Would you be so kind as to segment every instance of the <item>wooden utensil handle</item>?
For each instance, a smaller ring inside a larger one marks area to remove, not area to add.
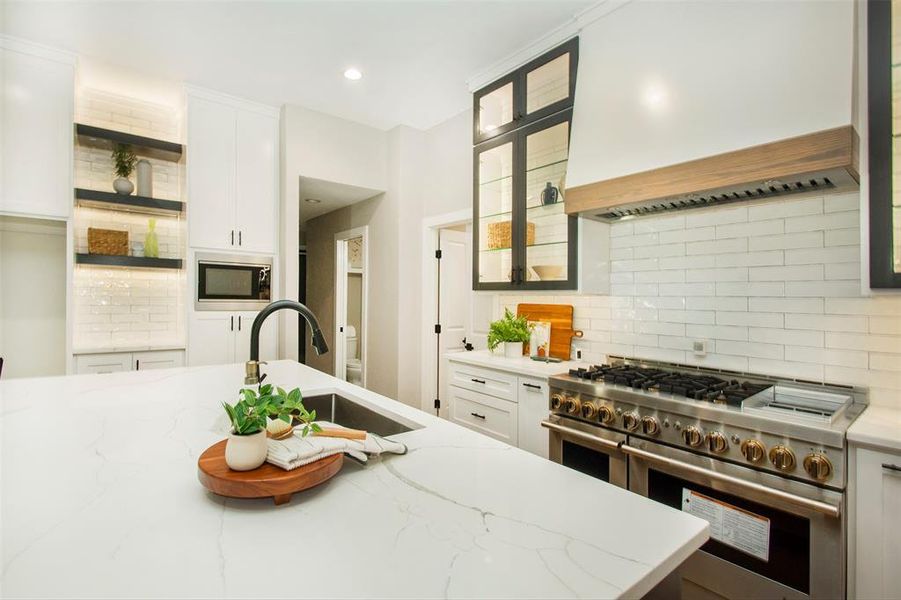
[[[367,432],[362,430],[335,428],[322,428],[322,430],[318,432],[313,432],[313,436],[324,437],[329,437],[359,440],[365,440],[366,438]]]

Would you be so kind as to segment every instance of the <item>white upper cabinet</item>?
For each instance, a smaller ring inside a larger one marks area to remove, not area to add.
[[[274,253],[276,246],[276,234],[278,183],[278,120],[266,115],[249,111],[239,111],[237,115],[236,134],[237,177],[236,182],[236,225],[239,229],[239,244],[241,249],[264,253]]]
[[[2,95],[0,99],[0,196],[0,213],[67,219],[70,214],[73,203],[72,170],[74,94],[74,58],[64,53],[38,48],[0,36],[0,72],[2,76]]]
[[[188,140],[188,203],[191,246],[209,248],[231,248],[235,238],[235,195],[234,191],[235,173],[235,108],[200,98],[190,98],[188,105]]]
[[[276,109],[190,88],[187,101],[188,203],[191,247],[199,248],[276,253],[278,197],[278,113]]]

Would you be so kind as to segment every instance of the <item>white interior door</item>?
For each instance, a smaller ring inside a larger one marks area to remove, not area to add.
[[[440,397],[447,385],[446,362],[443,358],[444,353],[463,350],[463,339],[469,335],[470,326],[471,272],[468,249],[471,237],[464,231],[446,229],[439,231],[439,247],[441,251],[441,258],[439,262],[439,299],[438,314],[441,327],[437,352],[437,357]],[[447,408],[442,405],[442,413]]]
[[[347,313],[347,240],[338,238],[336,242],[335,294],[335,329],[334,334],[335,344],[335,377],[347,381],[346,364],[346,341],[345,332]]]

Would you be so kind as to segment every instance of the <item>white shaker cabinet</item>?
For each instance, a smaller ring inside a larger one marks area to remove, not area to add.
[[[857,599],[901,599],[901,452],[896,453],[861,447],[853,447],[851,455],[853,475],[854,513],[852,517],[855,524],[852,530],[854,549],[854,587]]]
[[[277,109],[191,88],[188,92],[187,125],[187,176],[190,243],[191,247],[272,254],[276,252],[278,197],[278,179],[279,119]]]
[[[174,350],[156,350],[132,352],[117,352],[86,354],[80,354],[75,356],[76,374],[82,374],[90,373],[97,374],[130,371],[139,371],[155,369],[171,368],[184,366],[184,351],[180,349]]]
[[[73,201],[72,167],[75,59],[70,55],[0,36],[0,68],[2,87],[0,105],[0,213],[66,219],[70,215]]]
[[[189,321],[189,366],[196,366],[245,362],[249,359],[251,331],[253,321],[258,313],[254,311],[227,312],[219,311],[198,311],[191,314]],[[277,315],[272,315],[264,323],[260,336],[260,359],[265,361],[277,359]]]

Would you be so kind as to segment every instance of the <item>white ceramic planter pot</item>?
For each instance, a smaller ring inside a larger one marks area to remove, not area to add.
[[[118,177],[113,181],[113,185],[114,189],[118,194],[125,195],[130,195],[134,190],[134,185],[128,178]]]
[[[504,342],[504,353],[505,357],[510,358],[521,358],[523,354],[523,342]]]
[[[230,434],[225,449],[225,460],[230,469],[238,471],[246,471],[256,469],[265,462],[268,452],[266,430],[250,435],[242,435]]]

